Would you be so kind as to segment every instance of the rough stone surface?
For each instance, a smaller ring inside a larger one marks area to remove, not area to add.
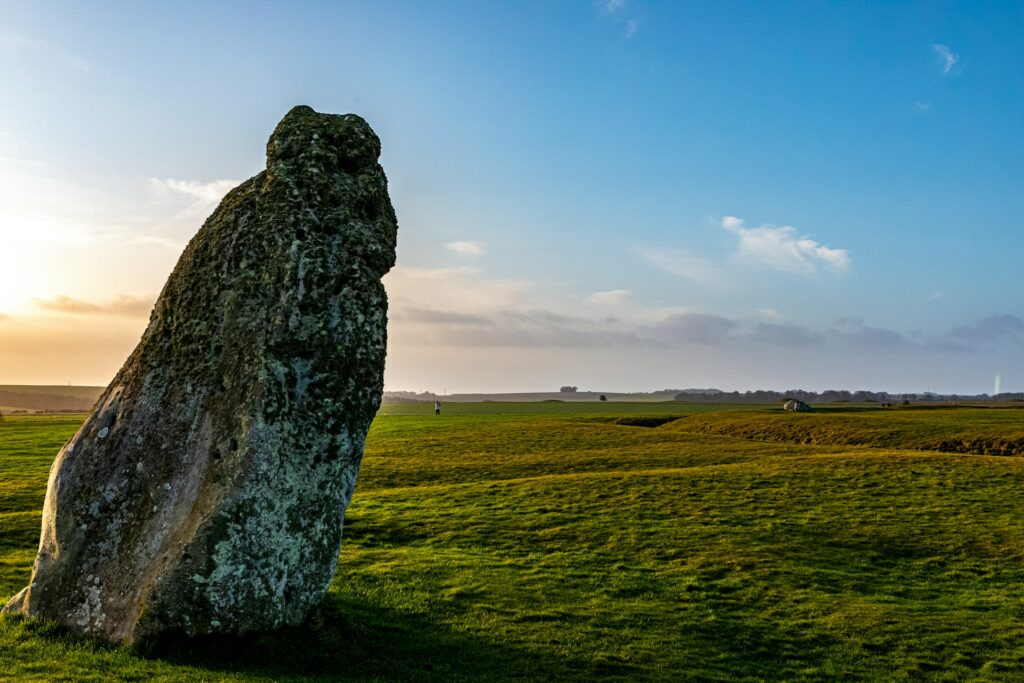
[[[783,407],[786,412],[813,412],[811,406],[804,402],[797,399],[788,399],[784,401]]]
[[[157,301],[143,337],[79,431],[56,456],[46,493],[40,546],[29,586],[11,600],[4,611],[54,619],[75,631],[118,643],[134,643],[167,633],[241,633],[300,622],[322,598],[335,571],[345,510],[352,496],[367,430],[380,402],[386,346],[386,295],[379,279],[394,265],[397,224],[379,159],[380,141],[365,121],[354,115],[325,115],[297,106],[278,124],[267,145],[267,169],[230,192],[186,248]]]

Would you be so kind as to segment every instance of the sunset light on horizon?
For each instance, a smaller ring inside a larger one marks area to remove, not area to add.
[[[567,383],[605,392],[689,387],[974,392],[1024,390],[1024,311],[1021,307],[1024,197],[1024,46],[1020,3],[879,5],[858,9],[840,4],[688,4],[619,0],[571,3],[309,3],[306,13],[259,2],[243,14],[225,6],[62,3],[5,3],[0,31],[0,375],[0,384],[106,385],[137,343],[155,300],[182,250],[227,191],[264,168],[264,141],[281,116],[295,104],[366,117],[383,141],[382,161],[400,226],[397,267],[384,279],[391,299],[386,389],[442,392],[547,391]]]

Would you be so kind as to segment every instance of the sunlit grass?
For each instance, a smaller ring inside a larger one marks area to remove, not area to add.
[[[323,608],[302,628],[238,639],[172,643],[146,657],[76,639],[41,623],[0,621],[0,674],[38,678],[167,680],[430,679],[458,680],[643,679],[758,680],[764,679],[1013,680],[1024,677],[1024,522],[1017,511],[1024,492],[1024,459],[921,451],[905,447],[961,433],[995,436],[1012,433],[1012,411],[946,411],[845,413],[789,417],[768,409],[721,410],[676,404],[556,404],[448,404],[438,419],[423,405],[388,406],[374,423],[346,529],[339,570]],[[47,468],[60,444],[78,428],[74,418],[10,418],[0,426],[0,595],[11,595],[26,583],[35,547]],[[805,444],[803,417],[824,420],[818,427],[854,433],[827,445]],[[654,428],[615,423],[618,417],[681,417]],[[736,433],[763,422],[772,435]],[[873,430],[886,438],[864,439]]]

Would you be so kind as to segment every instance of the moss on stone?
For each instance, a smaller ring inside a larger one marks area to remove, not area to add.
[[[132,642],[168,631],[239,633],[300,622],[323,595],[334,572],[345,509],[352,494],[366,432],[379,405],[386,348],[386,295],[379,278],[394,264],[397,223],[378,158],[381,141],[358,116],[318,114],[308,107],[295,107],[278,125],[267,144],[268,169],[230,191],[185,249],[154,307],[146,333],[80,430],[57,457],[48,486],[41,545],[27,593],[11,610],[53,619],[76,631],[116,642]]]

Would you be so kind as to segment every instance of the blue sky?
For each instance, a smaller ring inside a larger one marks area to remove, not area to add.
[[[460,391],[539,390],[569,383],[605,391],[685,387],[990,391],[997,372],[1006,391],[1024,391],[1024,312],[1020,303],[1024,165],[1024,3],[699,3],[584,0],[580,2],[124,3],[0,3],[0,226],[5,244],[0,260],[0,382],[106,383],[138,339],[148,307],[185,243],[227,188],[262,169],[265,138],[286,110],[300,102],[322,111],[361,113],[377,130],[400,224],[399,265],[387,280],[393,307],[387,388]]]

